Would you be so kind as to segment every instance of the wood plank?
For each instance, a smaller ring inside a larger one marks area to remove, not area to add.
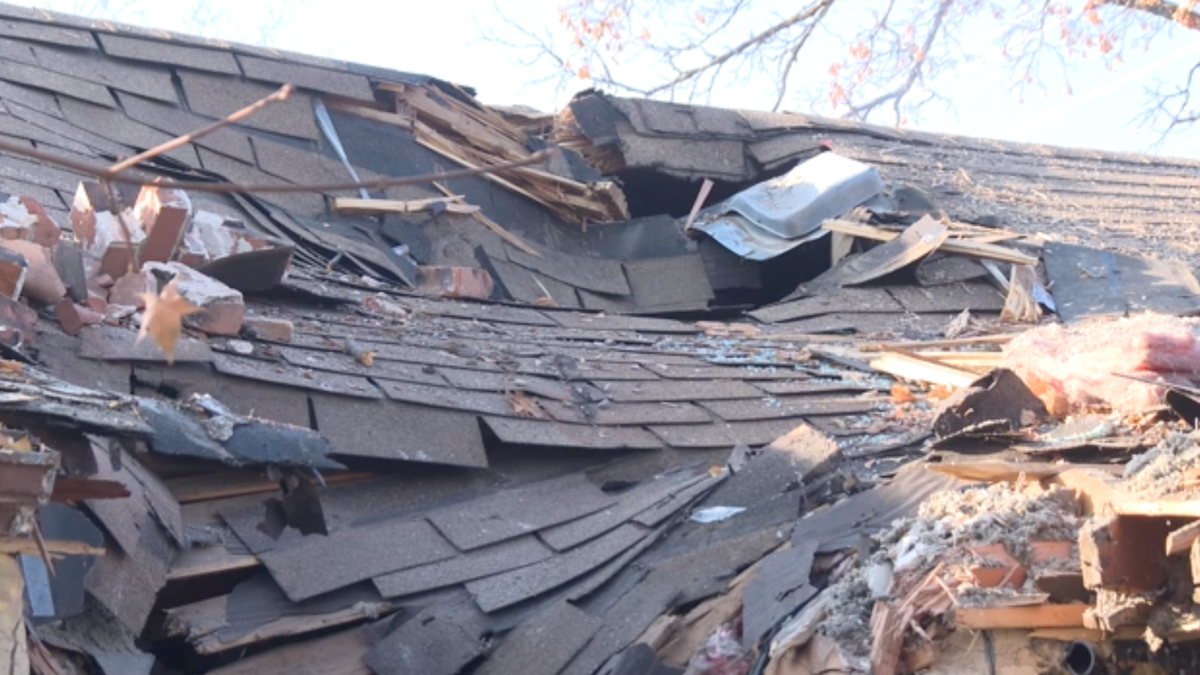
[[[903,379],[942,385],[958,388],[968,386],[980,377],[976,373],[918,358],[908,354],[897,352],[890,352],[883,354],[870,362],[870,367],[874,370]]]
[[[1166,555],[1171,556],[1178,555],[1192,548],[1193,543],[1197,542],[1200,538],[1200,519],[1175,530],[1169,533],[1166,540]]]
[[[298,673],[319,673],[323,675],[373,675],[361,658],[371,647],[365,626],[313,640],[301,641],[258,654],[225,666],[209,671],[209,675],[294,675]]]
[[[45,552],[54,555],[88,555],[101,556],[106,552],[104,548],[90,546],[82,542],[49,540],[44,542]],[[9,537],[0,537],[0,554],[15,555],[24,555],[38,557],[42,557],[42,550],[34,539],[29,539]]]
[[[464,196],[460,195],[451,195],[444,197],[404,201],[398,200],[349,198],[342,197],[336,198],[334,204],[334,212],[341,214],[363,214],[370,215],[384,213],[398,213],[402,214],[415,213],[430,210],[439,204],[444,205],[446,212],[464,214],[469,214],[479,211],[481,207],[463,203]]]
[[[50,499],[57,502],[71,502],[98,499],[119,499],[129,497],[131,493],[121,482],[73,477],[59,477],[55,479],[54,489]]]
[[[1154,516],[1192,518],[1200,518],[1200,501],[1195,500],[1181,501],[1131,501],[1122,501],[1113,505],[1114,510],[1118,515],[1135,516]]]
[[[167,575],[168,581],[185,580],[231,572],[252,569],[259,566],[260,562],[254,555],[240,555],[231,553],[223,546],[209,546],[194,548],[178,553],[172,562]]]
[[[1021,265],[1038,265],[1037,256],[1030,256],[999,245],[974,242],[967,240],[946,240],[937,250]],[[823,229],[877,241],[887,242],[897,238],[900,234],[868,225],[838,220],[828,220],[823,223]]]
[[[1043,480],[1060,478],[1065,473],[1075,470],[1088,470],[1107,473],[1112,476],[1120,476],[1123,471],[1123,465],[1076,465],[1041,462],[1011,462],[991,460],[982,461],[927,464],[926,468],[931,471],[962,480],[989,482],[1015,482],[1023,477],[1027,480]]]
[[[928,349],[951,349],[957,347],[988,345],[1004,345],[1022,333],[990,335],[956,339],[923,341],[906,341],[869,344],[860,347],[861,351],[883,352],[896,351],[908,351]]]
[[[22,572],[16,558],[0,554],[0,672],[13,673],[29,673],[29,663],[24,623],[24,588]]]
[[[413,122],[412,118],[401,114],[330,98],[326,98],[325,103],[328,108],[355,115],[375,121],[395,126],[404,130],[411,131]]]
[[[167,487],[178,502],[184,504],[222,499],[247,495],[271,493],[279,490],[278,483],[267,479],[262,472],[230,470],[214,473],[183,476],[165,481]],[[369,472],[345,471],[322,475],[327,485],[339,484],[369,479],[377,475]]]
[[[1091,607],[1082,604],[1074,605],[1048,605],[1017,607],[989,607],[975,608],[959,607],[954,610],[957,627],[978,630],[1054,628],[1083,628],[1083,614]]]

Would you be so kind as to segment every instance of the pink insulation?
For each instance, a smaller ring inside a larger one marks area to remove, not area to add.
[[[1110,408],[1116,412],[1131,414],[1163,404],[1164,387],[1136,382],[1116,375],[1126,375],[1168,383],[1198,385],[1200,381],[1200,320],[1145,313],[1133,318],[1089,322],[1065,327],[1055,324],[1034,329],[1013,340],[1005,350],[1003,365],[1015,371],[1056,416],[1090,408]]]

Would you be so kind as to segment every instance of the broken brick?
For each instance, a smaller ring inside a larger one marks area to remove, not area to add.
[[[120,277],[108,292],[108,304],[135,307],[143,310],[145,306],[144,294],[148,293],[158,295],[158,281],[150,271],[144,270],[137,272],[132,272]]]
[[[131,246],[123,242],[115,242],[108,247],[101,258],[99,271],[101,276],[106,276],[112,279],[118,279],[126,274],[133,268],[133,250]]]
[[[120,217],[117,215],[105,189],[95,182],[81,182],[74,197],[70,218],[75,236],[81,243],[85,252],[90,256],[97,259],[103,259],[110,246],[115,243],[126,243],[138,246],[145,238],[145,232],[130,208],[122,208]]]
[[[61,229],[52,219],[41,204],[30,197],[19,197],[18,201],[34,219],[29,236],[30,240],[44,247],[53,248],[58,244],[61,236]]]
[[[1121,588],[1151,591],[1160,589],[1167,580],[1167,559],[1164,542],[1170,529],[1165,518],[1117,516],[1091,521],[1081,529],[1079,535],[1079,557],[1085,586],[1090,589],[1105,588]]]
[[[994,543],[970,548],[969,552],[975,560],[968,570],[979,587],[986,588],[995,588],[1000,587],[1019,588],[1024,585],[1027,574],[1025,569],[1007,550],[1002,543]]]
[[[165,262],[172,259],[183,238],[191,219],[192,205],[187,195],[182,191],[159,186],[147,186],[143,187],[133,211],[135,219],[140,222],[146,233],[146,238],[142,245],[140,256],[142,262]]]
[[[27,272],[27,263],[20,254],[0,247],[0,294],[14,299],[19,297],[23,288]]]
[[[89,289],[89,296],[85,302],[85,306],[94,311],[103,314],[108,304],[106,296]]]
[[[38,316],[36,311],[16,300],[0,295],[0,327],[7,329],[16,329],[26,340],[34,335]],[[15,345],[22,341],[18,339],[14,342],[5,340],[6,344]]]
[[[84,324],[82,319],[76,309],[75,303],[69,298],[64,297],[55,306],[55,317],[62,328],[68,335],[77,336],[82,329]]]
[[[1030,552],[1029,561],[1032,566],[1042,568],[1071,569],[1078,566],[1075,550],[1076,543],[1069,541],[1038,541],[1030,543]]]
[[[145,264],[145,269],[162,275],[165,281],[174,279],[179,293],[186,301],[205,311],[185,317],[185,324],[211,334],[233,336],[238,335],[243,323],[245,310],[242,293],[217,280],[177,262],[153,262]]]
[[[467,298],[481,300],[489,299],[493,293],[494,282],[490,274],[485,270],[477,268],[441,266],[419,266],[417,272],[417,285],[413,292],[432,297],[457,298]]]
[[[43,247],[28,241],[6,241],[0,242],[0,246],[21,255],[27,263],[27,271],[23,291],[25,296],[42,303],[53,305],[66,295],[67,291],[52,262],[48,251]]]
[[[244,328],[253,334],[256,338],[286,343],[291,341],[294,328],[292,322],[285,319],[253,316],[249,316],[244,319]]]

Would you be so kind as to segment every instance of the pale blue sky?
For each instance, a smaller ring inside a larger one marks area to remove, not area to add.
[[[1200,57],[1200,33],[1178,29],[1157,39],[1149,51],[1129,49],[1124,63],[1111,73],[1094,60],[1079,64],[1072,74],[1072,96],[1060,82],[1053,82],[1046,93],[1033,93],[1022,102],[1006,89],[1011,73],[1000,63],[999,49],[990,44],[1000,27],[981,24],[969,38],[980,45],[977,61],[939,79],[939,90],[954,101],[955,111],[929,107],[914,127],[930,131],[1101,149],[1200,157],[1200,129],[1177,134],[1153,150],[1158,134],[1130,124],[1144,105],[1144,88],[1156,78],[1179,79]],[[544,110],[559,109],[584,82],[563,93],[548,85],[531,87],[527,84],[548,74],[545,69],[520,66],[521,54],[502,46],[480,41],[476,24],[499,26],[491,0],[398,1],[386,4],[373,0],[306,0],[272,36],[275,47],[432,75],[474,87],[483,101],[490,103],[522,103]],[[255,41],[256,27],[280,0],[209,0],[202,5],[217,19],[206,32],[233,41]],[[120,20],[183,32],[196,32],[186,19],[187,8],[196,6],[195,1],[133,0],[132,11],[123,12]],[[502,3],[508,18],[532,29],[553,21],[561,0],[523,0]],[[714,93],[713,104],[745,108],[770,108],[774,100],[766,88],[737,85]],[[839,47],[828,35],[824,43],[814,43],[813,57],[799,66],[801,77],[821,78],[830,64],[829,51]],[[93,9],[96,0],[46,0],[22,3],[65,11]]]

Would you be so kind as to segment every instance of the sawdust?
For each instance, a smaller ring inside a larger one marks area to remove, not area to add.
[[[817,629],[819,633],[833,640],[848,653],[854,656],[869,658],[872,641],[870,622],[873,605],[873,596],[868,584],[865,570],[857,568],[848,572],[845,577],[825,591],[829,596],[830,613]]]
[[[1176,433],[1169,436],[1153,449],[1129,461],[1126,465],[1122,487],[1127,493],[1165,495],[1183,491],[1187,486],[1186,481],[1195,482],[1195,476],[1186,475],[1200,467],[1200,447],[1197,443],[1197,434],[1188,434]]]

